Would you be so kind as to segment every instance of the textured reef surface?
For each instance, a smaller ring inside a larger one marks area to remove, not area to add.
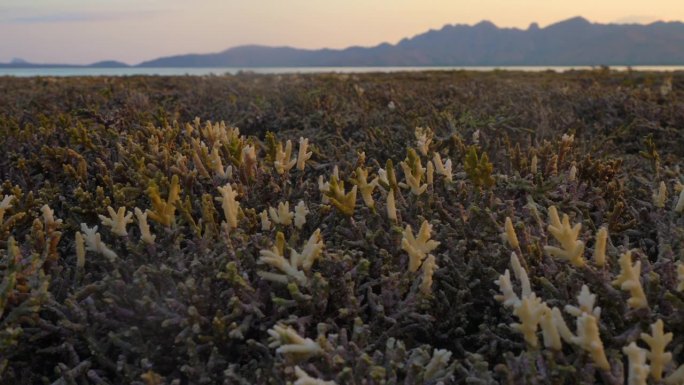
[[[684,384],[684,253],[684,75],[600,70],[568,73],[446,72],[379,74],[262,75],[190,77],[0,78],[0,383],[15,384],[596,384]]]

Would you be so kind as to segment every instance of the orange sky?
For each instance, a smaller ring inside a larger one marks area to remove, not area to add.
[[[543,26],[578,15],[595,22],[640,22],[684,20],[684,6],[680,0],[621,1],[611,0],[522,0],[344,0],[96,0],[3,0],[0,4],[0,63],[18,57],[33,62],[58,62],[87,63],[115,58],[133,65],[141,61],[172,54],[217,52],[233,46],[246,44],[283,45],[305,48],[341,48],[353,45],[369,46],[385,42],[395,43],[400,39],[448,24],[473,24],[484,19],[489,20],[501,27],[526,28],[533,21]]]

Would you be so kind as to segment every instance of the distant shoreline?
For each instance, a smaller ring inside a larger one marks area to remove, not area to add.
[[[27,77],[67,77],[90,76],[198,76],[221,75],[235,75],[243,73],[265,74],[263,75],[346,73],[386,73],[432,71],[468,71],[481,72],[498,71],[539,72],[552,71],[556,72],[577,71],[587,71],[605,69],[613,71],[666,72],[677,72],[684,71],[684,65],[678,66],[663,66],[494,66],[446,66],[442,67],[430,66],[397,66],[387,67],[383,66],[361,67],[202,67],[163,67],[159,68],[147,67],[71,67],[7,68],[0,68],[0,76]]]

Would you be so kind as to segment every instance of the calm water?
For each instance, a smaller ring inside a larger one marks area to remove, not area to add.
[[[417,71],[436,70],[442,71],[455,70],[483,71],[504,70],[536,72],[549,71],[563,72],[570,70],[588,70],[594,68],[587,66],[502,66],[497,67],[491,66],[472,66],[470,67],[279,67],[257,68],[234,68],[230,67],[220,68],[18,68],[12,69],[0,68],[0,76],[13,76],[20,77],[43,76],[57,77],[72,76],[121,76],[144,75],[177,76],[187,75],[194,76],[236,74],[246,72],[261,74],[322,73],[357,73]],[[632,66],[632,70],[645,71],[684,71],[684,66]],[[631,67],[614,66],[610,69],[624,71]]]

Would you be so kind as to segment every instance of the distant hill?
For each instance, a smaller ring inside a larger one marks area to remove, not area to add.
[[[504,66],[527,65],[556,66],[639,65],[684,65],[684,22],[657,22],[646,25],[636,24],[604,24],[592,23],[581,17],[576,17],[541,28],[535,22],[525,30],[514,28],[499,28],[491,22],[483,21],[474,25],[447,25],[439,30],[433,30],[405,39],[394,45],[385,43],[372,47],[353,47],[337,50],[329,49],[311,50],[286,47],[271,47],[255,45],[238,46],[218,53],[202,54],[187,54],[160,58],[140,63],[135,67],[291,67],[314,66]],[[53,67],[59,65],[35,64],[15,59],[11,64],[0,64],[0,68],[15,67]],[[107,61],[79,67],[127,67],[123,62]]]
[[[130,67],[128,64],[117,61],[102,61],[87,65],[63,64],[59,64],[31,63],[24,60],[15,58],[9,63],[0,63],[0,68],[70,68],[117,68]]]
[[[340,50],[323,49],[319,50],[306,50],[287,47],[243,46],[232,48],[219,53],[170,56],[144,62],[138,65],[145,67],[224,67],[297,66],[465,66],[478,65],[491,66],[536,65],[684,65],[684,22],[656,22],[648,25],[630,24],[597,24],[580,17],[576,17],[542,28],[533,23],[527,30],[512,28],[499,28],[490,22],[484,21],[472,26],[464,25],[448,25],[439,30],[433,30],[401,41],[396,45],[384,44],[372,47],[352,47]]]

